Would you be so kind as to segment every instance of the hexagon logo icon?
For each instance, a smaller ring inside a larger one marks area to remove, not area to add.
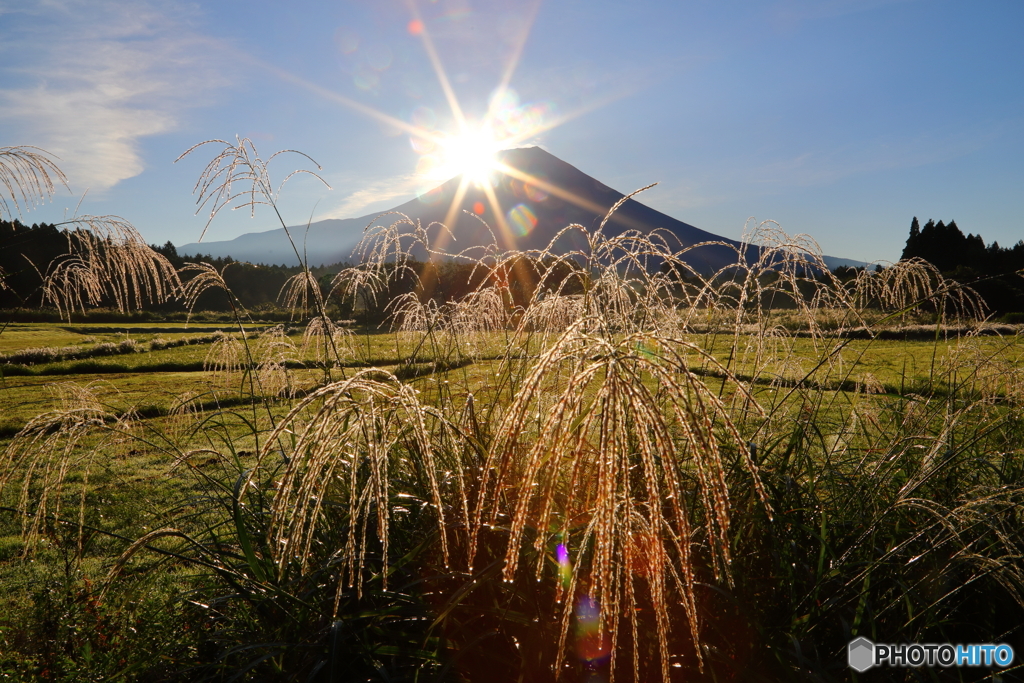
[[[860,673],[864,672],[874,665],[874,644],[870,640],[860,637],[848,643],[848,663],[851,668]]]

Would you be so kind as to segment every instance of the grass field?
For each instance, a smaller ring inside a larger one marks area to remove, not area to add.
[[[679,464],[691,527],[693,578],[661,589],[666,622],[642,616],[656,606],[627,591],[653,587],[655,543],[641,517],[617,552],[620,565],[633,574],[622,599],[639,601],[615,637],[590,635],[579,594],[599,593],[591,515],[560,493],[509,509],[471,537],[473,505],[484,507],[488,484],[438,482],[435,503],[416,468],[391,480],[389,512],[362,529],[379,540],[344,538],[353,514],[369,524],[368,498],[337,520],[321,507],[314,528],[288,527],[301,541],[367,544],[358,565],[308,549],[316,564],[271,577],[277,492],[291,473],[288,462],[267,463],[268,445],[288,432],[295,452],[317,450],[299,431],[314,429],[332,399],[308,397],[345,381],[369,398],[386,386],[392,401],[408,387],[427,421],[436,410],[461,427],[478,456],[446,444],[447,458],[485,457],[492,471],[532,479],[551,466],[542,458],[533,470],[491,459],[511,445],[501,431],[513,428],[521,459],[559,432],[560,419],[542,417],[565,405],[567,385],[593,406],[613,398],[603,394],[614,370],[606,365],[579,387],[578,359],[530,376],[566,338],[538,333],[350,330],[335,361],[325,366],[298,326],[285,333],[254,324],[247,335],[252,354],[279,363],[271,372],[225,354],[226,340],[243,341],[237,331],[212,338],[213,328],[167,324],[162,326],[11,324],[2,335],[4,353],[136,341],[131,353],[5,367],[0,402],[6,459],[0,567],[8,608],[0,622],[7,678],[147,677],[286,678],[339,658],[362,657],[352,671],[376,664],[433,678],[474,675],[492,649],[526,673],[558,664],[570,680],[618,666],[620,677],[655,675],[662,656],[669,676],[738,674],[768,680],[810,667],[817,677],[846,679],[842,647],[856,633],[892,640],[877,624],[898,623],[901,637],[962,632],[968,616],[955,577],[1015,596],[1018,565],[972,574],[967,558],[993,542],[1017,544],[1020,532],[963,540],[981,522],[975,518],[957,531],[960,548],[939,530],[959,523],[965,493],[984,489],[987,502],[1017,519],[1021,461],[1017,420],[1022,344],[1018,336],[977,336],[904,341],[704,332],[634,340],[623,330],[605,339],[613,359],[654,364],[634,379],[655,398],[672,390],[652,367],[679,360],[673,375],[693,373],[687,400],[717,400],[739,438],[732,447],[716,426],[704,436],[719,441],[731,521],[701,521],[715,506],[700,466]],[[35,419],[85,410],[94,426],[45,446],[57,425],[36,433],[31,451],[18,444]],[[239,517],[239,483],[260,469],[258,509]],[[410,434],[380,413],[370,423],[401,452]],[[985,485],[983,472],[963,486],[937,481],[985,462],[999,482]],[[551,643],[534,642],[536,662],[503,649],[544,632]],[[997,630],[1023,613],[1005,601],[986,617]],[[438,534],[449,535],[448,553],[464,556],[476,542],[476,563],[436,556]],[[323,596],[336,616],[302,606],[335,571]],[[465,588],[496,573],[507,575],[477,601]],[[577,559],[591,587],[576,585],[558,547]],[[502,643],[474,646],[471,634],[483,622]],[[431,589],[407,573],[418,565],[436,573]],[[539,610],[549,624],[529,634],[528,609]],[[430,509],[447,509],[445,528],[431,532]],[[500,550],[525,542],[518,569]],[[666,596],[672,590],[694,594],[690,607]],[[759,467],[744,475],[743,444]],[[433,549],[417,545],[416,534],[434,534]],[[887,537],[874,551],[864,545],[865,535]],[[191,342],[150,351],[152,340]],[[579,405],[574,423],[586,427],[590,413]],[[142,662],[133,654],[142,646],[159,656]],[[627,647],[623,658],[609,664],[606,651]],[[403,380],[364,374],[375,366]],[[533,589],[522,573],[547,577]],[[929,524],[942,503],[949,519]],[[875,500],[850,499],[865,486]],[[665,438],[688,440],[670,424]],[[941,499],[918,496],[936,485]],[[907,520],[889,522],[907,504]],[[651,486],[667,487],[665,470]],[[519,485],[508,478],[494,492]],[[732,642],[737,627],[748,642]],[[693,635],[691,612],[702,627]],[[808,654],[807,645],[832,649]]]
[[[32,417],[55,407],[58,399],[50,389],[71,382],[95,386],[116,412],[142,407],[169,411],[183,394],[234,395],[239,387],[207,371],[213,342],[209,341],[152,351],[146,345],[154,340],[203,340],[224,327],[166,326],[108,326],[75,327],[56,324],[11,324],[0,338],[5,354],[34,349],[73,346],[86,350],[102,342],[137,341],[138,352],[55,362],[1,365],[0,414],[7,434],[24,426]],[[905,393],[940,382],[996,385],[1013,381],[1013,374],[1005,371],[1021,364],[1024,350],[1017,337],[979,337],[950,341],[916,341],[785,338],[770,340],[767,352],[763,341],[754,335],[737,340],[706,335],[680,335],[714,358],[734,358],[728,369],[739,376],[783,384],[803,380],[828,387],[853,389],[865,387],[876,393]],[[395,371],[417,344],[407,334],[383,332],[373,329],[352,336],[341,364],[354,368],[372,365]],[[471,392],[480,390],[482,378],[494,374],[488,365],[501,362],[507,339],[494,333],[486,339],[464,342],[465,349],[446,350],[448,356],[456,353],[469,368],[459,373]],[[321,378],[315,370],[301,370],[302,364],[313,366],[319,358],[314,350],[302,346],[302,328],[292,329],[287,338],[296,347],[288,356],[297,390],[312,388]],[[418,361],[427,362],[439,360],[429,347],[419,349]],[[700,357],[689,358],[690,369],[702,369]],[[816,369],[821,355],[835,352],[833,357]],[[519,352],[529,356],[531,350],[526,347]],[[1002,393],[1015,389],[1003,386]]]
[[[394,226],[368,230],[360,263],[323,282],[303,270],[281,291],[284,308],[314,312],[293,328],[252,323],[231,297],[234,324],[5,324],[0,331],[0,672],[3,680],[122,681],[694,681],[1021,680],[1024,667],[896,668],[859,675],[847,665],[847,643],[862,635],[878,643],[1006,643],[1024,655],[1024,350],[1017,327],[985,325],[985,303],[923,261],[911,260],[841,279],[826,269],[812,241],[763,224],[747,237],[758,247],[718,273],[699,273],[659,235],[568,226],[578,239],[572,250],[506,253],[495,243],[475,263],[481,285],[458,301],[434,302],[423,286],[380,302],[392,285],[420,277],[407,260],[411,244],[429,247],[423,227],[398,218]],[[105,302],[125,314],[149,298],[179,298],[190,309],[207,289],[228,289],[221,271],[200,262],[176,271],[121,218],[82,217],[68,257],[46,272],[41,295],[64,316]],[[275,185],[250,140],[221,148],[196,185],[200,207],[276,205]],[[55,165],[31,149],[11,148],[25,166],[20,191],[46,196]],[[383,310],[395,331],[339,326],[337,299]]]

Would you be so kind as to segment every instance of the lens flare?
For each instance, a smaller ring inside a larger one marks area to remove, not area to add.
[[[379,72],[387,70],[391,66],[393,59],[393,53],[388,45],[382,43],[378,43],[367,46],[366,53],[366,60],[368,65],[374,70]]]
[[[536,227],[538,220],[536,216],[529,206],[521,203],[514,207],[508,212],[507,217],[508,222],[513,228],[519,236],[526,236]]]
[[[334,34],[334,39],[339,51],[343,54],[352,54],[358,49],[359,43],[359,36],[351,29],[347,27],[339,27]]]
[[[524,192],[527,198],[535,202],[542,202],[547,199],[549,195],[542,190],[528,183],[524,185]]]
[[[536,184],[546,182],[545,174],[538,174],[530,177],[535,178],[535,182],[531,182],[514,178],[508,178],[509,187],[513,194],[518,198],[525,198],[535,203],[539,203],[544,201],[550,196],[545,192]]]
[[[601,619],[601,611],[597,601],[588,596],[583,596],[578,599],[576,606],[576,647],[579,658],[588,668],[597,668],[608,660],[611,652],[609,634],[602,628]]]
[[[440,163],[434,155],[430,154],[425,154],[418,159],[416,173],[423,176],[430,176],[434,174]]]
[[[571,579],[572,568],[571,567],[569,553],[567,548],[564,543],[559,543],[556,548],[556,557],[559,567],[558,571],[559,575],[559,579],[563,589],[568,589]]]
[[[657,349],[641,342],[637,342],[635,349],[638,354],[653,362],[658,360]]]
[[[413,125],[426,131],[431,131],[436,127],[437,117],[433,109],[424,105],[418,105],[411,112],[410,118]]]
[[[412,148],[417,154],[424,155],[430,154],[436,150],[436,145],[433,139],[415,136],[410,136],[410,144]]]
[[[365,65],[360,65],[353,75],[353,83],[361,90],[369,91],[373,90],[379,86],[380,80],[378,73],[372,69]]]
[[[496,138],[503,140],[509,139],[520,140],[527,138],[542,129],[553,116],[554,108],[552,104],[546,102],[528,103],[520,103],[518,94],[511,88],[504,88],[492,94],[488,115]]]

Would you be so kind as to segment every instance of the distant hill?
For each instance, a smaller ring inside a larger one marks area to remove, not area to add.
[[[595,229],[612,206],[624,195],[538,147],[503,150],[498,158],[510,171],[495,174],[492,193],[502,213],[496,214],[486,192],[470,184],[453,212],[452,206],[458,192],[460,177],[453,178],[427,194],[391,209],[425,225],[435,222],[447,225],[454,239],[442,231],[432,231],[432,248],[453,252],[492,243],[494,239],[484,223],[491,227],[501,249],[543,249],[562,229],[574,222]],[[372,214],[356,218],[326,220],[290,229],[297,241],[304,244],[310,266],[353,260],[352,253],[368,225],[393,223],[397,217]],[[177,248],[182,255],[205,254],[256,263],[297,265],[297,260],[282,229],[242,235],[232,240],[186,244]],[[715,241],[739,247],[739,242],[713,234],[661,213],[631,198],[618,210],[605,229],[607,235],[617,235],[630,228],[646,233],[659,229],[674,235],[679,244],[670,244],[674,248]],[[695,269],[708,273],[736,261],[736,250],[722,245],[707,245],[688,253],[688,260]],[[557,243],[559,252],[581,247],[579,233],[571,233]],[[841,265],[862,266],[862,262],[825,256],[826,264],[833,269]],[[413,254],[422,259],[428,255],[422,252]],[[478,214],[480,220],[465,211]]]

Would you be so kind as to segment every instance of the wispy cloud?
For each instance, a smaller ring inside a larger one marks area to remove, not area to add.
[[[227,79],[214,68],[219,46],[190,27],[193,10],[173,2],[104,0],[43,0],[7,4],[0,10],[5,16],[0,35],[0,125],[5,132],[3,144],[34,144],[57,155],[74,191],[101,191],[142,172],[145,164],[140,151],[140,138],[172,131],[179,125],[182,113]]]
[[[344,197],[338,205],[322,214],[318,219],[343,218],[352,218],[391,208],[398,202],[404,202],[413,198],[421,187],[423,180],[415,175],[407,175],[402,177],[375,180]],[[337,184],[351,186],[351,182]]]

